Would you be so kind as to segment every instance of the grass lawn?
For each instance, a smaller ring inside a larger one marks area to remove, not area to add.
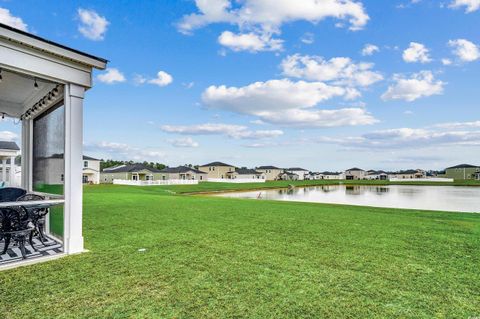
[[[271,318],[466,318],[480,315],[480,215],[474,214],[417,211],[304,203],[263,201],[173,194],[247,187],[238,185],[201,184],[197,186],[153,187],[136,187],[105,185],[85,187],[84,232],[86,247],[90,252],[32,266],[0,272],[0,318]]]

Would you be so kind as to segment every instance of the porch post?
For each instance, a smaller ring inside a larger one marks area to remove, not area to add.
[[[6,183],[4,184],[8,184],[6,182],[6,178],[7,174],[6,176],[7,163],[7,159],[2,159],[2,181]]]
[[[15,158],[13,155],[10,160],[10,177],[9,175],[10,181],[10,186],[19,186],[15,184]]]
[[[82,202],[83,198],[82,175],[83,135],[83,106],[84,88],[74,84],[66,84],[65,89],[65,153],[64,157],[65,161],[64,190],[65,201],[64,210],[64,246],[67,254],[81,253],[84,250],[82,230]]]
[[[32,191],[32,173],[31,169],[32,165],[32,149],[33,141],[32,124],[32,120],[27,120],[23,119],[22,122],[22,138],[21,161],[21,176],[22,180],[21,183],[22,188],[23,188],[30,192]]]

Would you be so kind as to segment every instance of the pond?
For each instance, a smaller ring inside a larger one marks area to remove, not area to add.
[[[305,187],[297,187],[291,190],[283,189],[262,190],[243,192],[226,193],[219,195],[223,197],[294,201],[339,204],[367,206],[411,209],[432,210],[459,212],[480,212],[480,187],[436,186],[415,186],[399,185],[377,186],[323,185],[325,186]]]

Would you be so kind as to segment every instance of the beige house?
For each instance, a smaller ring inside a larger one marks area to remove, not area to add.
[[[362,169],[354,167],[345,171],[344,175],[346,180],[360,180],[365,179],[367,172]]]
[[[147,181],[160,180],[162,177],[160,170],[147,166],[143,164],[133,164],[129,165],[121,165],[105,169],[101,172],[100,177],[100,183],[113,183],[114,179],[124,180],[139,181]]]
[[[83,159],[83,169],[82,182],[85,184],[99,184],[100,182],[100,160],[92,157],[86,156],[84,154]]]
[[[259,180],[265,180],[266,178],[265,173],[261,172],[259,172],[253,169],[241,168],[237,168],[235,171],[227,173],[227,178],[230,179],[238,179]]]
[[[413,169],[409,170],[405,170],[389,174],[389,178],[406,179],[421,179],[426,178],[426,173],[424,170],[418,169]]]
[[[207,173],[201,171],[190,167],[184,166],[180,166],[172,168],[166,168],[159,171],[161,180],[196,180],[203,181],[207,180]]]
[[[299,175],[285,171],[279,175],[279,180],[283,180],[292,181],[299,180]]]
[[[282,174],[284,171],[285,170],[274,166],[259,166],[261,167],[257,167],[256,170],[258,172],[264,173],[267,181],[278,180],[281,173]]]
[[[305,169],[297,167],[292,167],[294,168],[288,168],[287,167],[286,172],[293,174],[295,174],[298,176],[298,180],[303,180],[307,179],[308,174],[309,176],[309,171]]]
[[[227,164],[220,162],[213,162],[198,167],[198,170],[203,172],[207,174],[207,179],[227,179],[227,173],[236,171],[235,170],[235,166]]]

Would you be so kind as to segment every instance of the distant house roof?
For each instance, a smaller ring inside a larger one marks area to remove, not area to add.
[[[64,158],[64,154],[53,154],[53,155],[46,158],[53,158],[62,159]],[[83,155],[83,160],[89,160],[96,161],[100,161],[99,159],[95,159],[95,158],[89,156]]]
[[[369,175],[375,175],[386,174],[388,173],[382,170],[377,170],[379,171],[374,170],[370,170],[368,171],[367,171]]]
[[[222,162],[216,161],[217,162],[213,162],[203,165],[201,165],[201,167],[214,166],[218,166],[231,167],[235,167],[235,166],[227,164]]]
[[[282,169],[274,166],[261,166],[256,168],[257,169]]]
[[[285,171],[285,172],[278,174],[281,175],[294,176],[298,176],[298,174],[293,173]]]
[[[355,167],[353,168],[351,168],[346,171],[363,171],[365,170]]]
[[[446,168],[447,169],[463,168],[479,168],[480,166],[478,166],[467,164],[461,164],[459,165],[458,165]]]
[[[159,171],[162,173],[180,173],[193,172],[197,174],[205,174],[207,173],[197,170],[197,169],[185,166],[180,166],[176,167],[170,168],[165,168]]]
[[[149,171],[153,173],[158,173],[161,171],[159,170],[151,167],[144,164],[138,163],[137,164],[125,165],[121,165],[117,167],[104,169],[103,172],[114,173],[125,173],[132,172],[132,173],[141,171],[145,170]]]
[[[243,168],[237,168],[234,172],[240,175],[244,175],[251,174],[259,175],[263,173],[257,171],[253,169]]]
[[[289,168],[286,170],[293,171],[307,171],[308,173],[308,170],[302,168],[296,167],[292,167],[294,168]]]
[[[419,170],[411,169],[407,169],[409,170],[403,170],[396,172],[392,173],[395,174],[415,174],[419,172]]]
[[[19,146],[15,143],[17,142],[5,141],[0,141],[0,149],[7,150],[16,150],[16,151],[20,150]]]
[[[334,172],[324,171],[326,172],[322,172],[318,174],[325,175],[339,175],[342,173],[338,172]]]

